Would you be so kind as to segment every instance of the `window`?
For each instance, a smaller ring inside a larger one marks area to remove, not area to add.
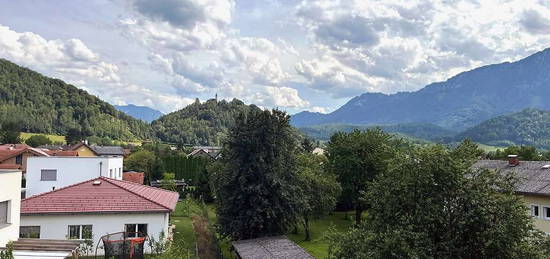
[[[56,181],[57,179],[57,170],[53,169],[44,169],[42,170],[41,171],[41,181]]]
[[[110,169],[109,173],[109,177],[112,178],[113,178],[113,169]]]
[[[21,165],[22,165],[23,155],[21,154],[17,156],[16,157],[16,164]]]
[[[9,208],[10,202],[8,201],[2,201],[4,202],[0,202],[0,225],[10,223],[9,220],[8,214],[9,212]]]
[[[69,225],[68,228],[68,239],[92,239],[92,225]]]
[[[537,205],[531,205],[531,216],[537,218],[541,217],[540,216],[540,207]]]
[[[19,237],[22,238],[40,238],[40,226],[21,226],[20,229],[20,233]]]
[[[550,207],[543,207],[543,218],[546,220],[550,220]]]
[[[129,232],[128,237],[138,237],[138,232],[140,237],[143,237],[147,235],[147,224],[126,224],[125,227],[125,231],[128,232]]]

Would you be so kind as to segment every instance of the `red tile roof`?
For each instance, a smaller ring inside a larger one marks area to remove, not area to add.
[[[53,214],[76,213],[101,213],[124,212],[168,212],[174,210],[179,197],[178,193],[125,181],[112,179],[103,177],[97,178],[65,187],[49,192],[29,197],[21,202],[21,215],[55,213]],[[99,181],[100,185],[94,185],[94,181]]]
[[[36,148],[32,148],[28,147],[30,148],[12,149],[0,149],[0,161],[3,161],[16,156],[23,153],[28,152],[33,154],[37,156],[50,156],[42,150]]]

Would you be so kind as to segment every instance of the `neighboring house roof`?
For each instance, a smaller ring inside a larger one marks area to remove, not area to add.
[[[197,147],[197,148],[192,151],[192,152],[188,154],[188,157],[193,156],[207,156],[214,159],[218,159],[221,153],[221,148],[215,147]]]
[[[78,156],[78,152],[77,151],[69,150],[44,150],[44,152],[51,156],[72,156],[70,157]]]
[[[99,177],[52,191],[30,197],[21,201],[21,215],[46,214],[89,213],[144,212],[169,212],[174,210],[179,197],[179,193],[125,181],[103,177]],[[97,181],[100,184],[93,184]]]
[[[282,259],[297,258],[304,259],[315,258],[302,248],[284,236],[276,236],[272,237],[268,237],[244,240],[231,242],[240,259]]]
[[[121,156],[127,155],[127,154],[123,148],[119,146],[105,146],[89,145],[84,142],[80,142],[71,146],[64,146],[48,145],[40,146],[40,148],[51,150],[64,151],[75,151],[82,146],[85,146],[91,150],[95,155],[102,156],[112,155]]]
[[[518,193],[539,195],[550,196],[550,161],[520,161],[519,165],[513,166],[509,166],[509,161],[495,160],[478,160],[472,167],[477,169],[481,168],[492,169],[502,172],[513,172],[520,180],[518,186],[516,186],[516,190]]]
[[[101,155],[113,155],[122,156],[126,155],[123,148],[119,146],[90,146],[90,147],[96,154]]]
[[[4,144],[0,145],[0,150],[9,150],[20,149],[31,148],[31,147],[25,144]]]
[[[21,169],[21,165],[15,164],[0,164],[0,169]]]
[[[27,152],[31,153],[37,156],[50,156],[44,151],[36,148],[26,147],[25,148],[8,150],[10,149],[0,149],[0,162],[1,162],[24,153]]]

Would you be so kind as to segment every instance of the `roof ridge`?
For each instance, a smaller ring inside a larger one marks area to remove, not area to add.
[[[126,190],[138,196],[156,204],[169,210],[173,210],[167,206],[149,198],[134,191],[128,189],[118,184],[121,182],[133,185],[144,186],[148,188],[154,189],[166,192],[172,192],[174,191],[170,191],[160,188],[139,184],[132,182],[121,180],[114,179],[110,178],[105,178],[108,182]]]
[[[37,194],[21,200],[22,201],[24,201],[32,199],[43,196],[49,194],[57,192],[68,188],[80,185],[87,183],[91,181],[94,181],[101,178],[102,177],[99,177],[77,183],[62,187],[61,188],[46,192]]]

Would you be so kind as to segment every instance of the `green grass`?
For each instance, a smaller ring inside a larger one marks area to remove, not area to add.
[[[31,136],[38,135],[43,135],[47,137],[54,143],[65,143],[65,136],[56,135],[52,134],[48,134],[34,133],[21,132],[20,137],[23,141],[24,141],[31,137]]]
[[[498,149],[501,149],[502,150],[506,148],[507,147],[493,146],[487,145],[485,144],[477,143],[479,146],[479,148],[486,152],[490,152],[495,151]]]
[[[351,226],[353,222],[352,218],[353,216],[352,212],[349,212],[347,218],[345,217],[346,213],[344,212],[334,212],[333,214],[324,218],[318,220],[312,221],[310,226],[311,232],[311,241],[304,241],[305,237],[303,229],[300,226],[298,234],[291,234],[287,235],[291,240],[295,242],[302,247],[316,258],[326,258],[328,254],[328,243],[323,239],[323,235],[331,225],[335,227],[338,231],[345,231]]]

